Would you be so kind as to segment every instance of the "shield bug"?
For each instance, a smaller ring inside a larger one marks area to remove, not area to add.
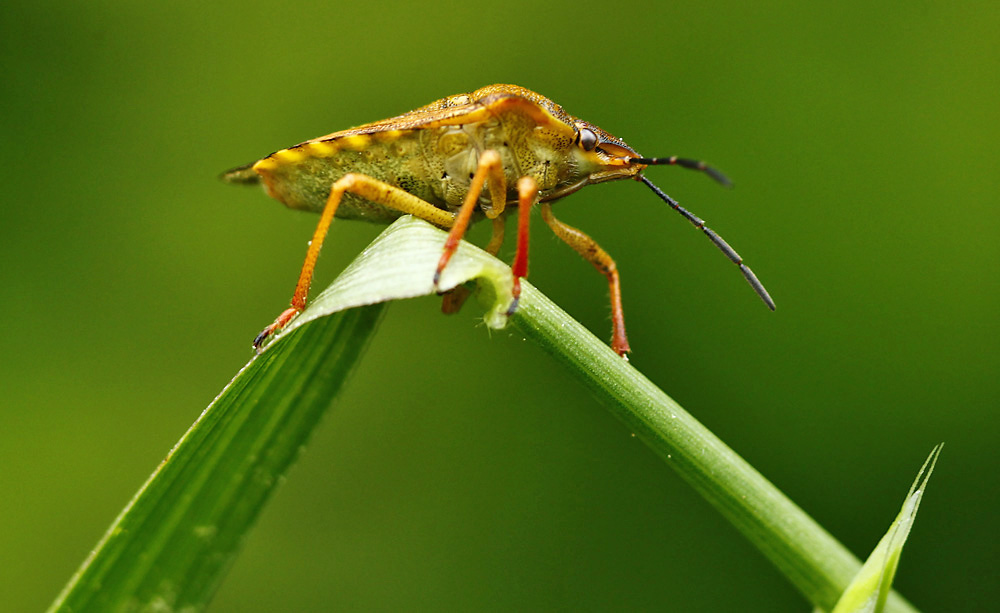
[[[551,100],[519,86],[498,84],[442,99],[399,116],[309,140],[222,174],[224,180],[236,183],[262,183],[269,194],[291,208],[321,213],[290,306],[252,342],[258,351],[266,339],[304,309],[319,252],[333,217],[388,223],[405,214],[412,214],[449,231],[434,278],[435,285],[471,222],[486,218],[493,220],[493,234],[486,249],[495,255],[503,242],[505,214],[513,207],[518,207],[517,247],[512,267],[515,278],[513,312],[520,292],[520,278],[527,276],[529,212],[532,205],[540,204],[542,217],[556,235],[597,268],[609,282],[613,328],[611,347],[622,357],[630,350],[625,330],[619,276],[615,262],[590,236],[558,220],[552,213],[551,203],[590,184],[623,179],[638,180],[705,234],[738,268],[763,301],[773,310],[774,303],[760,282],[731,246],[642,174],[649,165],[675,165],[704,172],[724,186],[730,183],[721,173],[699,161],[677,157],[645,158],[620,139],[591,124],[571,116]],[[462,301],[446,297],[445,310],[454,310]]]

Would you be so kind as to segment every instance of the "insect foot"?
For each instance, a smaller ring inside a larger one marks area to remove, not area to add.
[[[262,351],[263,346],[267,339],[282,329],[297,315],[301,312],[301,309],[290,307],[283,312],[277,319],[258,334],[253,341],[252,347],[259,355]]]

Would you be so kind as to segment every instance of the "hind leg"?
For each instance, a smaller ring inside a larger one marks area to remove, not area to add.
[[[257,335],[253,342],[253,348],[259,352],[266,339],[283,328],[305,307],[317,261],[331,223],[344,194],[349,192],[381,205],[418,217],[440,227],[451,228],[455,221],[455,215],[439,208],[401,189],[378,180],[366,175],[350,173],[340,178],[333,185],[310,244],[291,301],[290,307],[280,314],[276,320]]]

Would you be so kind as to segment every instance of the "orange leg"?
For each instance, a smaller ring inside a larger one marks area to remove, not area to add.
[[[611,257],[589,236],[577,229],[561,222],[553,216],[550,203],[543,203],[541,209],[543,218],[557,236],[579,253],[605,276],[609,281],[613,329],[611,348],[623,358],[630,350],[625,330],[621,297],[619,277],[615,263]]]
[[[436,288],[440,280],[440,276],[457,249],[460,242],[465,234],[487,178],[492,202],[492,209],[487,215],[495,219],[504,212],[506,201],[506,181],[500,155],[491,149],[481,153],[476,171],[472,179],[465,199],[455,218],[445,244],[443,252],[434,275],[433,283]]]
[[[468,298],[471,292],[465,285],[454,288],[443,295],[441,311],[446,314],[454,314],[458,312]],[[492,219],[492,233],[490,241],[484,249],[493,256],[497,255],[503,243],[505,232],[505,216],[501,215]]]
[[[453,214],[438,208],[423,200],[401,189],[365,175],[350,173],[340,178],[333,185],[308,249],[301,273],[293,294],[290,308],[286,309],[274,322],[262,331],[253,341],[253,347],[259,352],[262,345],[267,338],[284,327],[293,318],[304,309],[311,284],[317,260],[330,226],[340,202],[345,192],[356,194],[371,201],[420,218],[441,227],[451,227],[456,220]]]
[[[486,251],[496,257],[504,241],[505,235],[505,219],[502,215],[492,218],[492,234],[489,242],[484,249]]]
[[[529,244],[530,210],[539,195],[536,181],[532,177],[526,176],[520,178],[518,182],[519,202],[517,247],[512,269],[514,280],[512,291],[513,300],[507,314],[511,316],[516,309],[519,299],[521,290],[520,279],[528,275],[528,250]]]

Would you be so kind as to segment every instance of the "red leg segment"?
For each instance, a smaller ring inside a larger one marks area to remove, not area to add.
[[[538,190],[536,181],[532,177],[524,176],[518,182],[519,202],[517,247],[512,269],[514,279],[512,291],[513,300],[507,314],[512,315],[516,308],[519,300],[521,288],[520,279],[528,275],[528,251],[529,245],[530,211],[538,196]]]

